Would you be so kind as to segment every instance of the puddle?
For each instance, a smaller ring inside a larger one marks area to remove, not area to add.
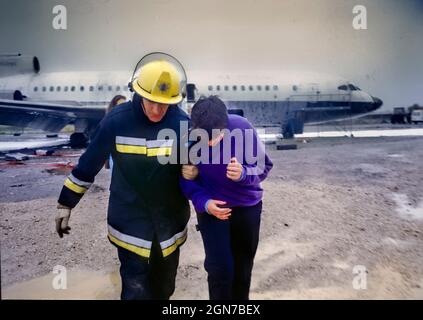
[[[52,299],[56,300],[93,299],[107,300],[116,299],[120,299],[121,284],[119,272],[117,271],[108,273],[100,271],[72,270],[67,270],[67,289],[53,289],[53,281],[57,274],[50,274],[27,281],[2,288],[2,299],[37,299],[48,300]]]
[[[410,202],[407,195],[394,193],[392,197],[395,202],[397,206],[396,210],[399,214],[401,216],[404,218],[408,219],[423,220],[423,200],[419,202],[417,206],[413,206]]]

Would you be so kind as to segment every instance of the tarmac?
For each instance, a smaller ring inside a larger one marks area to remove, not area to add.
[[[423,136],[371,137],[354,137],[303,137],[296,140],[297,150],[276,150],[276,144],[266,144],[267,150],[275,166],[263,184],[264,194],[260,242],[254,266],[251,289],[251,299],[423,299]],[[34,155],[25,161],[0,161],[0,195],[1,291],[3,299],[119,299],[120,289],[119,266],[116,250],[107,240],[106,210],[109,193],[110,172],[104,169],[99,173],[94,184],[74,210],[70,222],[72,232],[61,240],[54,231],[54,218],[58,196],[66,176],[72,169],[83,151],[60,148],[51,156]],[[187,243],[182,247],[175,292],[172,299],[208,299],[207,275],[203,267],[204,251],[200,234],[195,230],[196,216],[192,210]],[[53,285],[57,266],[64,266],[67,271],[66,290],[56,290]]]

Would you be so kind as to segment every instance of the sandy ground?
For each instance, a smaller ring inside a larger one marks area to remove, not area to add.
[[[254,268],[251,291],[251,299],[423,299],[423,138],[332,138],[311,140],[307,143],[299,143],[299,150],[276,151],[273,145],[267,148],[275,166],[269,177],[263,184],[265,192],[260,241]],[[69,157],[70,150],[65,157],[49,157],[30,160],[19,166],[0,164],[0,202],[1,276],[2,298],[93,299],[119,299],[120,287],[116,250],[106,239],[106,210],[108,197],[109,171],[102,170],[95,183],[74,211],[71,219],[72,233],[61,240],[54,232],[54,217],[57,198],[68,170],[54,171],[46,163],[61,161],[76,161],[78,157]],[[206,276],[203,266],[204,255],[200,234],[195,230],[196,218],[192,215],[189,225],[189,239],[182,249],[174,299],[208,299]],[[67,290],[52,289],[53,269],[57,264],[67,267]],[[357,281],[354,268],[366,268]],[[354,287],[358,280],[361,288]]]

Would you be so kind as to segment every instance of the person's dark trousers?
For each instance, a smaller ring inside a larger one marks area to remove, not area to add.
[[[168,300],[175,290],[175,281],[179,259],[179,248],[169,256],[163,259],[160,246],[158,242],[154,239],[149,260],[127,250],[122,248],[118,247],[118,256],[121,264],[120,271],[122,285],[121,300],[147,300],[151,299],[158,300]]]
[[[262,208],[261,200],[258,204],[248,207],[236,207],[232,208],[232,214],[228,220],[221,220],[207,213],[197,213],[198,224],[203,240],[206,256],[204,265],[208,274],[209,296],[211,300],[221,300],[234,299],[249,300],[249,293],[253,263],[259,240],[260,221]]]

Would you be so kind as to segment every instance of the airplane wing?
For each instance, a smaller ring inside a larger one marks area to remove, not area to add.
[[[73,124],[77,125],[85,131],[92,131],[105,115],[105,106],[95,106],[73,105],[63,103],[34,101],[26,100],[21,101],[17,100],[0,99],[0,125],[6,125],[20,127],[27,127],[44,130],[50,132],[58,132],[68,124]]]

